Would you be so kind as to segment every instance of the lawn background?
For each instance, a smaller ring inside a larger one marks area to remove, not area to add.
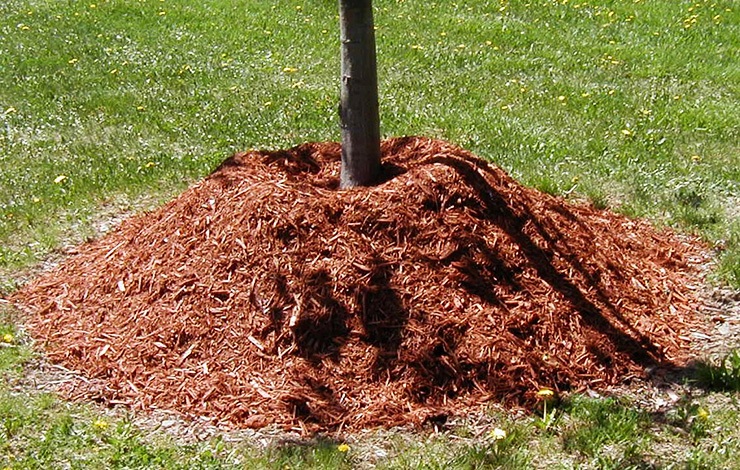
[[[375,0],[382,135],[423,135],[446,139],[500,165],[526,185],[704,236],[720,263],[711,282],[740,286],[740,16],[736,1],[633,0],[629,1],[469,1]],[[122,215],[158,206],[204,176],[234,152],[252,148],[284,148],[308,141],[338,140],[339,43],[336,1],[187,0],[6,0],[0,3],[0,293],[12,291],[29,270],[63,247],[97,235]],[[624,468],[629,462],[672,462],[650,453],[655,425],[661,444],[679,442],[673,463],[689,468],[719,468],[732,463],[721,456],[737,449],[737,405],[722,405],[705,426],[698,410],[717,398],[688,398],[661,424],[620,410],[631,406],[600,401],[567,411],[557,426],[510,424],[509,452],[499,452],[504,444],[458,436],[393,443],[400,457],[385,462],[392,467],[462,468],[498,462],[513,468],[551,452],[565,462],[601,468]],[[147,442],[125,421],[96,428],[97,412],[62,403],[49,396],[17,391],[14,384],[29,366],[26,337],[7,313],[2,327],[16,338],[0,351],[10,357],[3,367],[6,382],[0,402],[2,459],[10,466],[46,468],[83,449],[80,466],[155,466],[153,455],[174,469],[194,461],[213,469],[246,461],[218,443],[181,448]],[[358,462],[338,453],[335,445],[326,443],[268,455],[260,465],[346,466]],[[603,436],[580,439],[577,432],[606,417],[599,407],[606,407],[619,417],[616,444]],[[582,443],[592,441],[619,449],[609,458]]]
[[[435,2],[376,0],[382,132],[385,136],[422,135],[444,138],[500,165],[525,184],[552,193],[587,199],[597,205],[697,232],[723,250],[722,278],[739,286],[740,126],[740,15],[734,1],[568,1]],[[205,2],[145,0],[74,1],[6,0],[0,10],[0,267],[11,270],[42,259],[63,241],[92,235],[90,220],[100,214],[147,207],[172,196],[205,175],[233,152],[250,148],[285,148],[307,141],[338,140],[338,23],[336,1],[209,0]]]

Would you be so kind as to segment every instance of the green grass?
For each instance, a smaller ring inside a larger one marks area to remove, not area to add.
[[[702,235],[719,250],[718,279],[740,287],[740,47],[740,14],[736,1],[510,1],[424,2],[420,0],[375,0],[383,135],[421,134],[450,140],[500,165],[525,184]],[[233,152],[250,148],[285,148],[305,141],[338,140],[338,23],[336,1],[175,0],[5,0],[0,3],[0,293],[13,289],[20,269],[30,268],[61,246],[96,235],[95,222],[117,214],[154,207],[208,173]],[[391,432],[350,437],[346,453],[332,440],[273,443],[264,450],[218,438],[184,444],[164,434],[138,428],[129,417],[66,402],[22,384],[32,354],[12,317],[2,313],[0,355],[0,468],[352,468],[361,464],[387,468],[739,468],[732,456],[740,451],[736,355],[719,365],[707,364],[697,379],[707,388],[723,391],[684,397],[663,414],[653,415],[625,399],[574,399],[563,402],[545,423],[537,412],[516,419],[495,413],[487,426],[460,425],[443,434]],[[506,430],[507,438],[497,441],[488,434],[495,426]]]
[[[739,468],[734,457],[740,450],[740,406],[735,395],[705,393],[685,396],[661,412],[652,412],[625,398],[587,398],[576,394],[550,406],[551,419],[543,426],[541,409],[517,416],[497,411],[452,424],[443,432],[373,431],[337,439],[324,438],[280,440],[270,433],[249,440],[219,433],[204,440],[182,440],[162,431],[136,425],[131,415],[89,405],[69,403],[23,382],[26,369],[33,366],[34,358],[24,335],[13,327],[11,317],[5,309],[0,315],[0,331],[4,346],[0,350],[0,469],[68,468],[133,469],[348,469],[360,466],[384,469],[573,468],[615,469],[636,468],[691,468],[722,469]],[[497,436],[493,431],[498,428],[506,434]],[[261,440],[268,443],[266,447],[257,444]]]
[[[595,204],[699,233],[724,249],[719,277],[740,286],[740,228],[735,207],[740,193],[740,58],[738,46],[740,15],[735,2],[640,1],[436,2],[375,0],[383,135],[423,134],[450,140],[496,162],[524,183],[552,193],[591,199]],[[338,140],[338,34],[336,2],[225,0],[202,2],[107,0],[97,2],[6,0],[0,7],[0,266],[6,273],[43,258],[63,240],[79,241],[93,234],[90,221],[111,203],[136,210],[143,196],[160,202],[207,173],[234,151],[255,147],[280,148],[312,140]]]
[[[708,360],[701,361],[697,365],[697,381],[700,385],[712,390],[740,392],[740,351],[734,350],[715,364]]]
[[[634,409],[613,399],[595,400],[587,400],[579,398],[569,405],[569,416],[575,424],[571,424],[564,434],[563,439],[565,448],[591,458],[598,457],[603,449],[607,446],[614,447],[624,446],[623,455],[619,458],[627,460],[640,454],[640,450],[646,449],[645,441],[650,439],[647,432],[651,421],[647,413]]]

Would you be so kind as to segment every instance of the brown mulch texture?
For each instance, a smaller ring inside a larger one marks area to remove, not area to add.
[[[648,223],[570,202],[522,186],[500,169],[446,142],[409,137],[386,140],[382,146],[385,182],[371,188],[338,191],[340,148],[336,143],[308,143],[286,151],[242,153],[225,161],[214,173],[159,210],[129,219],[108,235],[79,247],[61,266],[21,288],[10,299],[29,313],[28,328],[50,359],[85,375],[65,390],[70,397],[126,404],[139,409],[170,409],[240,427],[260,427],[273,424],[305,432],[420,423],[446,415],[466,413],[490,401],[527,405],[542,386],[560,391],[602,387],[645,375],[646,368],[681,366],[685,360],[689,332],[702,327],[692,286],[702,281],[688,261],[705,253],[700,242],[651,227]]]

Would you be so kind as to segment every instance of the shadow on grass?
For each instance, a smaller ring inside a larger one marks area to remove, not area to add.
[[[694,381],[696,386],[709,391],[728,392],[736,392],[740,391],[740,351],[736,349],[726,355],[720,361],[714,362],[707,360],[701,360],[693,364],[689,372],[689,377]]]

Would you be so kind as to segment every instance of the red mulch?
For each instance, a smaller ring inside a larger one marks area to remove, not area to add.
[[[383,142],[386,181],[377,187],[338,191],[340,147],[334,143],[307,144],[285,151],[243,153],[226,160],[213,174],[160,209],[128,220],[114,232],[78,248],[59,268],[40,277],[13,294],[12,301],[27,308],[29,329],[51,359],[87,376],[66,391],[70,396],[125,404],[142,409],[158,408],[211,417],[238,427],[261,427],[270,423],[305,431],[419,423],[432,416],[465,413],[490,400],[526,404],[540,387],[568,390],[601,387],[643,375],[646,367],[679,365],[685,360],[688,330],[696,326],[694,293],[686,286],[700,281],[686,260],[703,252],[701,244],[634,220],[524,188],[502,170],[448,143],[420,138],[399,138]]]

